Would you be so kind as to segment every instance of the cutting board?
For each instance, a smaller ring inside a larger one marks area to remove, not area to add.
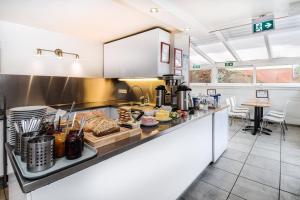
[[[92,132],[85,132],[84,134],[84,138],[87,143],[92,146],[96,148],[97,148],[113,143],[135,136],[141,134],[142,131],[141,128],[128,129],[128,128],[121,127],[120,130],[120,132],[118,132],[111,134],[105,136],[99,137],[94,136]]]

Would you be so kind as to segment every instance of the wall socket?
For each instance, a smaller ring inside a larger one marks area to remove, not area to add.
[[[127,89],[118,89],[118,94],[127,94]]]

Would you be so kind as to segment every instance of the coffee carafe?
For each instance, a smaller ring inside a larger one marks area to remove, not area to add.
[[[156,92],[156,107],[160,107],[165,104],[165,95],[167,91],[164,85],[160,85],[155,88]]]
[[[185,111],[189,110],[189,109],[194,107],[193,104],[192,98],[190,93],[192,89],[185,85],[179,85],[176,92],[177,96],[177,102],[179,111],[180,110],[185,110]]]

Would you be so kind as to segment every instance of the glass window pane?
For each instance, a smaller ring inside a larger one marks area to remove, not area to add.
[[[259,83],[300,83],[300,77],[298,73],[299,68],[298,67],[296,64],[295,66],[289,65],[284,65],[282,66],[271,66],[261,67],[257,67],[256,72],[256,82]]]
[[[219,43],[215,43],[211,44],[196,46],[201,50],[216,62],[222,62],[231,61],[235,61],[234,57],[231,54],[225,47],[220,41]]]
[[[235,50],[241,59],[242,60],[248,60],[267,59],[268,57],[268,55],[267,50],[265,44],[264,37],[262,36],[258,36],[260,37],[251,37],[247,38],[228,41],[229,43]]]
[[[300,30],[296,30],[298,31],[293,31],[277,33],[273,33],[269,35],[269,39],[272,53],[272,56],[276,58],[281,57],[299,57],[300,53],[300,39],[299,34],[300,36]]]
[[[194,64],[198,65],[205,64],[209,64],[209,62],[200,55],[192,48],[190,48],[190,60],[192,66]]]
[[[196,70],[190,71],[190,82],[193,83],[211,83],[211,69],[203,69],[201,70]]]
[[[253,81],[253,67],[243,67],[239,68],[219,68],[218,71],[218,82],[221,83],[252,83]]]

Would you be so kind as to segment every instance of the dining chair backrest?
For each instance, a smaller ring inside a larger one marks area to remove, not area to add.
[[[237,104],[236,96],[233,96],[234,105],[238,105]]]
[[[284,118],[286,117],[287,109],[288,106],[290,102],[290,100],[287,100],[286,102],[283,110]]]
[[[226,105],[229,106],[229,111],[232,111],[232,106],[229,98],[226,98]]]
[[[237,106],[236,105],[234,101],[234,97],[230,97],[230,101],[232,109],[233,109]]]

